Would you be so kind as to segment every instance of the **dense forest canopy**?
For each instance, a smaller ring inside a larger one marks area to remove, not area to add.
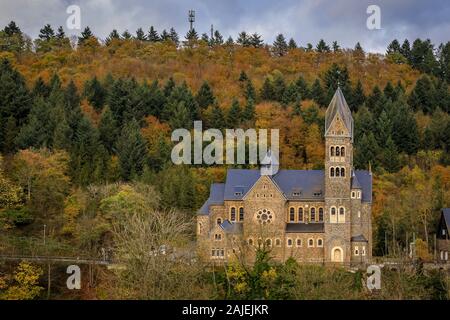
[[[30,238],[19,243],[25,251],[44,224],[48,225],[49,241],[55,253],[79,250],[96,255],[100,248],[110,245],[112,225],[117,214],[130,208],[174,208],[192,217],[207,197],[210,183],[223,180],[226,168],[211,166],[173,166],[170,161],[172,129],[191,128],[194,120],[202,120],[205,128],[280,128],[281,166],[285,169],[323,169],[324,149],[323,130],[325,109],[338,85],[342,88],[355,120],[355,167],[374,171],[374,218],[375,254],[401,254],[413,234],[431,248],[440,207],[450,206],[450,90],[450,42],[435,47],[429,40],[391,41],[385,55],[366,53],[358,42],[353,49],[341,48],[336,41],[330,45],[321,39],[316,46],[309,44],[303,47],[279,34],[273,44],[266,44],[260,35],[241,32],[236,40],[226,39],[216,30],[212,37],[192,30],[182,39],[173,28],[159,32],[153,27],[146,31],[140,27],[135,34],[113,30],[107,39],[101,42],[87,26],[77,39],[67,37],[62,27],[55,31],[49,24],[43,27],[37,39],[28,38],[13,21],[0,32],[0,222],[5,250],[17,247],[19,235]]]

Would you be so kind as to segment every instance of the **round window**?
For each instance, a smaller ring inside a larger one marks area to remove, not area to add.
[[[256,218],[258,221],[260,223],[264,225],[271,223],[273,219],[273,214],[270,210],[264,209],[260,209],[256,214]]]

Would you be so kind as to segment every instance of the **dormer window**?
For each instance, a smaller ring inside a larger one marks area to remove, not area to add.
[[[293,192],[293,196],[300,196],[301,193],[299,192]]]
[[[237,196],[242,196],[242,192],[235,192],[234,195]]]

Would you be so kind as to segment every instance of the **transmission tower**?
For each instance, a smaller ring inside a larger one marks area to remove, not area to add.
[[[190,24],[190,31],[194,30],[193,29],[193,24],[195,21],[195,11],[193,10],[189,10],[188,16],[188,20]]]

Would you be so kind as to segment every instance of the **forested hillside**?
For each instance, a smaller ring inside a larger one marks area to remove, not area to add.
[[[0,32],[0,224],[1,252],[44,252],[55,254],[97,256],[102,248],[114,248],[114,225],[124,212],[151,210],[175,211],[189,221],[207,197],[211,181],[223,181],[226,168],[222,166],[173,166],[170,160],[172,129],[193,127],[193,120],[203,120],[203,128],[280,128],[280,160],[282,168],[301,169],[323,169],[324,149],[323,129],[325,109],[338,85],[342,88],[355,120],[355,168],[372,170],[374,174],[374,255],[404,255],[406,245],[414,236],[424,241],[423,259],[431,259],[433,250],[433,240],[440,208],[450,205],[450,42],[434,46],[429,40],[393,41],[384,55],[367,52],[357,43],[353,49],[340,48],[337,42],[328,45],[321,39],[316,46],[309,44],[303,47],[279,34],[274,44],[265,44],[259,35],[242,32],[236,40],[225,40],[217,30],[213,38],[192,32],[181,38],[173,29],[159,33],[153,27],[147,32],[140,29],[134,35],[112,31],[110,36],[102,41],[87,27],[78,39],[66,37],[63,29],[44,26],[38,38],[33,40],[26,36],[13,21]],[[46,226],[46,246],[41,245],[42,225]]]

